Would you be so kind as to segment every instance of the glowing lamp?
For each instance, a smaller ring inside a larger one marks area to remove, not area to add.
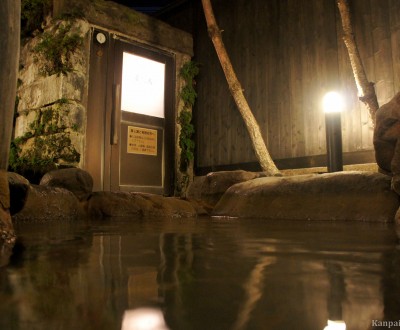
[[[325,114],[326,133],[327,155],[327,164],[328,172],[343,171],[342,148],[341,118],[341,113],[344,108],[344,102],[341,96],[336,92],[329,92],[324,96],[323,101],[323,107]]]
[[[323,108],[325,113],[329,113],[342,112],[344,109],[344,102],[342,97],[339,93],[332,91],[333,92],[329,92],[324,96],[323,101]]]

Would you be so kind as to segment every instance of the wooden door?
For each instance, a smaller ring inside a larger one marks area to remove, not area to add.
[[[173,192],[173,165],[174,157],[173,153],[174,133],[174,57],[157,49],[151,49],[117,40],[114,47],[114,73],[112,87],[111,115],[106,117],[111,118],[110,127],[110,180],[111,190],[137,191],[169,195]]]

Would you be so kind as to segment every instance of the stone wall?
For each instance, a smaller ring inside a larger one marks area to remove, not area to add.
[[[83,20],[74,20],[72,21],[52,21],[45,29],[43,33],[37,35],[25,43],[21,50],[19,80],[19,85],[17,93],[18,103],[16,116],[14,148],[13,152],[18,152],[14,165],[22,167],[30,166],[39,167],[52,163],[59,165],[78,166],[82,163],[82,156],[84,149],[84,145],[86,121],[86,105],[88,81],[88,62],[90,34],[90,25]],[[76,47],[66,54],[68,45],[58,53],[55,49],[52,59],[43,55],[43,51],[52,52],[45,47],[52,47],[51,42],[55,42],[58,34],[66,27],[70,27],[64,37],[69,38],[75,37],[78,41]],[[54,61],[60,61],[59,68],[55,67]],[[45,41],[49,46],[43,46]],[[40,45],[44,47],[41,53]],[[46,36],[50,40],[45,40]]]

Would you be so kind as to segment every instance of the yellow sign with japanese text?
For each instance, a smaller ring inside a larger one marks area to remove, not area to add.
[[[157,130],[149,129],[140,127],[132,126],[128,126],[128,134],[127,153],[157,156]]]

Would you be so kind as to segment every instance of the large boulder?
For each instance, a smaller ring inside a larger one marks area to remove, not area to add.
[[[197,201],[201,201],[207,207],[211,209],[215,206],[227,189],[235,184],[251,180],[265,176],[265,174],[261,172],[260,173],[254,172],[249,172],[241,170],[237,170],[235,171],[231,171],[211,172],[205,176],[195,177],[193,182],[188,189],[188,198]]]
[[[35,185],[31,185],[29,188],[28,197],[23,209],[12,217],[14,221],[39,221],[62,220],[72,220],[83,214],[82,213],[79,201],[73,193],[63,188]]]
[[[279,219],[298,220],[331,220],[392,222],[399,207],[399,196],[391,190],[390,177],[379,173],[367,172],[335,172],[337,173],[303,175],[290,177],[268,177],[256,179],[235,185],[228,189],[214,209],[213,215],[218,216],[241,217],[252,217],[279,220]]]
[[[28,180],[22,176],[16,173],[12,172],[8,172],[8,181],[10,193],[10,212],[12,216],[22,210],[26,202],[29,190],[30,184]]]
[[[376,120],[374,130],[374,135],[373,139],[375,151],[376,162],[383,173],[391,174],[393,176],[392,185],[394,190],[400,195],[400,124],[400,92],[394,96],[393,99],[379,108],[376,113]]]
[[[158,217],[194,217],[197,215],[196,208],[188,201],[172,197],[165,197],[157,195],[140,193],[118,192],[94,192],[89,200],[88,200],[86,208],[89,215],[93,217],[127,217],[131,216]]]
[[[89,173],[81,169],[77,168],[65,168],[67,169],[62,169],[51,171],[45,174],[40,181],[40,185],[54,187],[64,188],[72,192],[80,201],[84,201],[88,199],[92,192],[93,186],[93,179]]]

